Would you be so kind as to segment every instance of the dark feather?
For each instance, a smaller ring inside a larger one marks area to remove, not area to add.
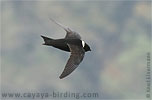
[[[70,58],[68,60],[63,72],[62,73],[59,78],[61,79],[67,76],[73,72],[78,66],[80,64],[84,57],[85,51],[81,46],[71,45],[73,44],[68,44],[69,47],[71,52]]]

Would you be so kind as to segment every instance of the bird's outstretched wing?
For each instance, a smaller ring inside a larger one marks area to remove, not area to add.
[[[61,79],[67,76],[73,72],[78,66],[80,64],[84,57],[85,53],[84,49],[82,47],[70,44],[67,45],[69,46],[71,53],[70,58],[69,58],[65,67],[62,73],[59,78]]]
[[[64,25],[63,25],[51,18],[50,19],[50,20],[62,28],[66,31],[66,35],[65,38],[70,39],[81,39],[81,36],[79,34],[68,27]]]

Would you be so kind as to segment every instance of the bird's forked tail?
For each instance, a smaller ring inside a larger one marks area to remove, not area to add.
[[[41,35],[41,37],[42,37],[44,41],[43,45],[51,45],[51,43],[53,39],[46,37]]]

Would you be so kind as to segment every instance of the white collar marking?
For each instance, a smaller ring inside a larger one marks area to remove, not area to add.
[[[82,39],[82,45],[84,49],[85,43]]]

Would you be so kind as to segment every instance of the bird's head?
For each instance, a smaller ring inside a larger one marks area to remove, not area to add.
[[[87,53],[87,51],[91,51],[91,50],[88,44],[86,42],[85,44],[84,49]]]

